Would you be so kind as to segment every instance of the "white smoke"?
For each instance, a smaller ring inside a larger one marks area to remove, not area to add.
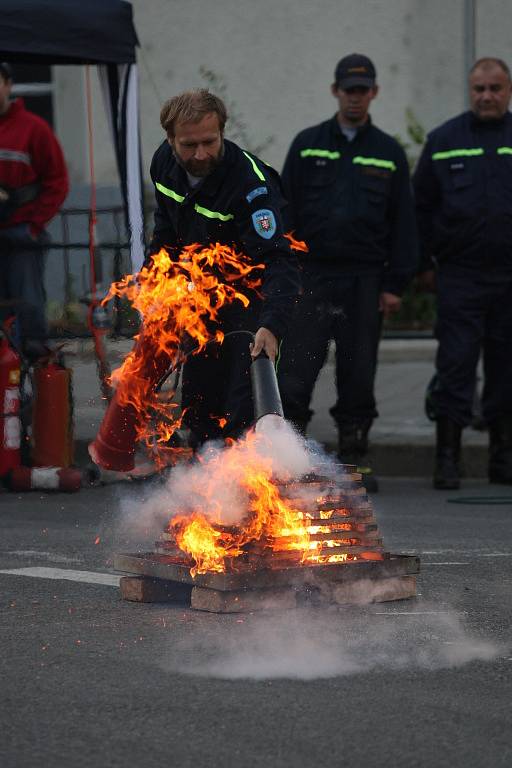
[[[281,478],[297,478],[313,470],[313,457],[304,439],[298,435],[289,422],[277,416],[270,414],[260,419],[256,426],[256,433],[262,438],[259,445],[259,451],[272,460],[273,472],[274,476]]]
[[[157,658],[157,663],[169,671],[229,679],[244,678],[258,679],[291,678],[307,680],[359,674],[375,669],[439,668],[459,666],[474,661],[489,661],[505,651],[494,644],[471,636],[455,612],[432,610],[426,604],[395,603],[391,606],[300,608],[286,612],[229,615],[219,616],[196,613],[195,620],[186,625],[181,640],[173,639],[172,647]],[[212,443],[204,447],[195,463],[175,467],[166,482],[144,499],[125,499],[122,508],[122,530],[140,545],[145,539],[150,543],[156,539],[173,516],[203,509],[206,496],[212,516],[227,524],[239,522],[246,510],[246,493],[240,485],[236,462],[230,465],[233,455],[226,446]],[[306,443],[282,418],[264,417],[258,424],[256,445],[263,461],[271,463],[272,474],[279,479],[292,479],[320,468],[323,477],[339,477],[340,467],[332,462],[312,443]],[[362,582],[359,603],[370,602],[371,596],[366,601]],[[317,485],[311,489],[311,500],[320,492]],[[304,499],[305,485],[300,485],[300,494]]]
[[[490,661],[506,651],[491,642],[471,637],[454,611],[428,613],[423,603],[421,608],[428,615],[417,615],[408,606],[396,610],[396,602],[392,609],[373,608],[364,612],[355,608],[336,608],[298,609],[284,613],[231,616],[221,624],[218,617],[210,617],[215,624],[215,631],[206,635],[193,627],[188,637],[173,645],[164,661],[158,662],[168,671],[179,671],[194,675],[232,679],[265,679],[286,678],[308,680],[366,673],[371,670],[386,669],[400,670],[417,668],[430,670],[458,666],[474,661]]]
[[[247,512],[247,492],[240,482],[244,467],[244,461],[252,461],[255,454],[260,457],[262,466],[270,468],[272,477],[281,480],[295,479],[313,470],[314,466],[321,460],[323,474],[329,474],[329,462],[297,433],[290,424],[279,417],[268,416],[261,418],[250,446],[244,454],[245,437],[233,447],[213,442],[205,444],[194,462],[178,465],[172,469],[166,482],[151,492],[144,502],[129,496],[121,501],[120,530],[134,539],[138,536],[142,539],[150,541],[159,535],[172,517],[200,511],[213,521],[227,525],[238,524]]]

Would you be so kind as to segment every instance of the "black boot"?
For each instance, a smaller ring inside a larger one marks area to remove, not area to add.
[[[367,459],[368,447],[368,433],[372,422],[370,421],[360,425],[344,425],[339,427],[339,443],[338,456],[341,463],[348,464],[352,464],[356,466],[356,472],[362,473],[362,482],[368,493],[376,492],[379,490],[378,481]]]
[[[492,423],[489,427],[489,479],[491,483],[512,484],[512,415],[507,415],[498,421]]]
[[[436,463],[433,480],[433,484],[434,488],[442,490],[455,490],[460,488],[460,479],[459,464],[462,427],[447,417],[438,417],[436,424]]]

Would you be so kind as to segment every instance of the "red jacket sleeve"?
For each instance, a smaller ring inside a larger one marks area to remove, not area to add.
[[[39,233],[50,220],[55,216],[66,197],[69,190],[68,174],[62,150],[58,141],[48,125],[41,120],[37,125],[31,137],[30,148],[32,164],[40,186],[40,191],[36,199],[32,202],[33,212],[31,216],[31,224],[35,234]]]

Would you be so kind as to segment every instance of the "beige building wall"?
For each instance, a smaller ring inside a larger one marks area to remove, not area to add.
[[[212,72],[211,91],[222,85],[236,119],[227,125],[227,134],[250,149],[265,145],[260,155],[280,170],[292,138],[301,129],[332,116],[337,106],[329,91],[337,59],[354,51],[367,53],[376,63],[381,91],[372,108],[373,120],[386,131],[406,137],[406,109],[411,108],[422,125],[428,129],[463,110],[465,97],[464,0],[309,0],[219,0],[215,4],[205,0],[133,0],[134,16],[141,47],[138,53],[141,131],[145,177],[149,180],[148,169],[153,152],[164,136],[159,125],[159,108],[165,99],[183,90],[209,84],[200,70]],[[63,143],[74,182],[88,180],[87,134],[83,68],[55,67],[57,129]],[[477,55],[499,55],[512,63],[512,39],[509,34],[512,11],[510,0],[477,0]],[[106,185],[117,183],[114,155],[100,97],[97,76],[93,73],[93,108],[95,165],[98,183]],[[235,130],[242,120],[246,125],[244,136]]]

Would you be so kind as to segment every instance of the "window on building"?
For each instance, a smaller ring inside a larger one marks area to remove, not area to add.
[[[51,67],[46,65],[11,63],[13,74],[13,96],[23,97],[26,108],[45,119],[53,128],[54,122],[53,97],[53,88]]]

